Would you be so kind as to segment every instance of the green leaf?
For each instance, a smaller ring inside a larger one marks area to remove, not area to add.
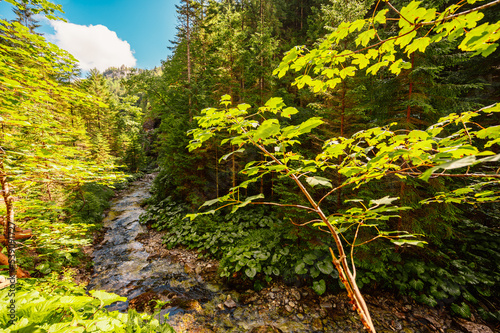
[[[313,284],[312,288],[317,294],[322,295],[326,290],[326,284],[324,280],[322,279],[319,281],[314,281]]]
[[[334,188],[333,187],[329,179],[323,177],[315,176],[313,177],[306,177],[306,181],[309,185],[313,187],[317,185],[325,186],[330,188]]]
[[[253,140],[256,141],[267,139],[268,137],[273,136],[279,133],[280,131],[280,127],[279,123],[277,119],[268,119],[263,122],[256,130],[252,132],[253,134]]]
[[[298,135],[309,133],[311,130],[323,124],[325,122],[318,117],[313,117],[300,124],[298,130]]]
[[[126,297],[122,297],[118,295],[100,290],[101,291],[91,290],[90,293],[92,296],[100,300],[104,306],[106,306],[118,301],[126,302],[127,298]]]
[[[440,286],[443,290],[451,296],[456,297],[460,296],[461,292],[460,290],[460,286],[455,283],[447,281],[440,285]]]
[[[307,274],[308,271],[306,267],[306,263],[304,262],[300,262],[295,268],[295,273],[301,275]]]
[[[317,258],[317,256],[313,253],[306,253],[303,258],[303,261],[309,265],[313,265]]]
[[[419,291],[423,289],[424,285],[423,281],[422,281],[418,279],[414,279],[410,281],[409,284],[412,288],[418,291]]]
[[[250,267],[245,270],[245,274],[250,278],[256,277],[255,276],[257,272],[257,271],[256,267]]]
[[[399,200],[399,197],[392,197],[386,196],[382,198],[377,200],[370,200],[370,205],[388,205],[392,204],[393,201]]]
[[[333,272],[334,268],[333,264],[331,261],[327,260],[326,261],[318,262],[316,265],[317,268],[324,274],[330,274]]]
[[[457,160],[453,160],[449,162],[438,165],[437,168],[443,169],[446,170],[454,169],[466,167],[472,165],[476,161],[476,157],[472,155],[471,156],[467,156]]]
[[[272,98],[268,100],[265,104],[265,106],[269,108],[274,109],[280,108],[284,106],[283,99],[280,97],[272,97]]]
[[[462,302],[460,306],[455,303],[454,302],[451,306],[452,311],[457,314],[463,318],[468,319],[470,319],[471,315],[471,312],[469,307],[466,303]]]
[[[226,160],[231,156],[236,153],[241,153],[245,151],[245,149],[243,148],[236,150],[229,153],[223,156],[219,159],[219,164],[222,160]]]
[[[296,108],[292,107],[286,107],[288,108],[284,109],[281,115],[284,117],[290,118],[291,116],[292,115],[298,113],[298,110]]]
[[[421,302],[426,304],[432,307],[436,306],[438,304],[434,297],[427,295],[423,294],[418,297],[418,298]]]
[[[208,206],[210,206],[214,204],[219,202],[220,201],[219,198],[218,198],[204,202],[202,206],[199,208],[203,207]],[[190,215],[194,215],[192,214],[187,214]]]
[[[378,11],[376,16],[374,18],[374,23],[385,24],[386,22],[386,15],[389,10],[388,9],[385,9]]]
[[[427,244],[427,242],[418,240],[402,239],[391,239],[391,242],[396,245],[399,246],[409,245],[412,246],[424,247],[425,244]]]

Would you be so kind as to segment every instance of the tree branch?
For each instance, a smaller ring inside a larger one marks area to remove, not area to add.
[[[461,16],[466,15],[473,12],[488,8],[498,4],[500,4],[500,0],[496,0],[489,3],[469,10],[459,13],[448,16],[436,21],[432,21],[419,23],[416,25],[422,26],[429,25],[433,25],[437,23],[441,22]]]
[[[438,174],[434,174],[433,178],[442,177],[446,177],[465,178],[500,178],[500,174],[448,174],[440,173]],[[397,172],[398,174],[410,176],[419,176],[423,173],[419,172]]]

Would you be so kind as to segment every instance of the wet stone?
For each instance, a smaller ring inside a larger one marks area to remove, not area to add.
[[[236,308],[233,313],[233,318],[238,319],[239,319],[243,316],[244,312],[244,309],[242,308]]]
[[[228,308],[233,308],[237,307],[237,305],[233,299],[229,297],[224,303],[224,305]]]

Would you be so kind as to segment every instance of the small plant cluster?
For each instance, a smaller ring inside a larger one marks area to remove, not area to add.
[[[456,226],[457,232],[456,236],[450,239],[445,239],[440,245],[425,249],[427,260],[422,258],[422,254],[411,251],[399,253],[390,248],[368,249],[364,250],[374,259],[355,260],[358,268],[358,284],[374,286],[379,285],[396,290],[413,298],[419,302],[433,307],[438,306],[449,306],[454,313],[464,318],[471,318],[472,308],[485,320],[492,321],[500,321],[500,312],[495,304],[500,296],[495,286],[500,283],[500,271],[497,265],[500,259],[499,234],[495,228],[490,228],[483,224],[465,219]]]
[[[188,207],[175,201],[170,196],[159,203],[151,205],[141,219],[143,223],[150,222],[152,227],[160,231],[167,230],[164,241],[167,247],[184,246],[190,249],[197,249],[205,256],[209,256],[220,260],[219,272],[222,277],[230,278],[237,277],[245,279],[253,279],[255,289],[260,289],[275,278],[297,281],[297,277],[302,281],[311,281],[313,287],[320,295],[326,291],[325,280],[338,277],[329,256],[325,254],[325,246],[314,246],[307,240],[312,237],[300,229],[292,229],[289,223],[285,223],[275,216],[270,209],[262,207],[251,207],[244,211],[238,211],[226,214],[221,210],[212,215],[205,215],[193,220],[185,218]],[[295,244],[300,242],[302,246],[296,248]]]
[[[71,282],[71,277],[67,275],[60,279],[57,273],[52,273],[45,279],[26,279],[18,280],[16,287],[16,312],[17,320],[13,325],[9,323],[10,318],[7,311],[0,312],[0,333],[19,332],[122,332],[126,333],[137,332],[147,333],[151,332],[176,333],[168,324],[161,324],[155,316],[144,313],[140,314],[130,309],[128,313],[112,312],[106,310],[106,306],[118,301],[125,301],[124,297],[102,291],[90,291],[91,295],[87,294],[84,287],[79,286]],[[0,290],[0,308],[7,308],[9,300],[7,296],[9,288]]]

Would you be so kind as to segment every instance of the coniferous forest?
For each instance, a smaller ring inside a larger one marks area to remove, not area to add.
[[[172,328],[147,311],[111,311],[105,307],[126,299],[115,294],[121,290],[92,290],[76,280],[82,270],[97,274],[87,251],[101,242],[107,227],[101,222],[112,197],[146,174],[153,175],[149,198],[142,201],[141,225],[161,234],[164,249],[194,250],[199,257],[217,261],[217,279],[237,290],[259,292],[280,285],[311,291],[312,296],[345,295],[360,330],[384,331],[383,325],[370,314],[378,294],[447,312],[451,317],[492,332],[500,327],[500,212],[498,202],[500,198],[500,1],[315,0],[181,0],[177,6],[178,27],[169,55],[156,69],[111,68],[103,72],[92,70],[82,77],[76,58],[39,35],[35,13],[56,20],[63,8],[48,1],[13,1],[17,20],[0,20],[0,180],[2,187],[2,264],[0,332],[173,332]],[[157,301],[157,311],[169,306]],[[463,327],[455,332],[477,332]]]

